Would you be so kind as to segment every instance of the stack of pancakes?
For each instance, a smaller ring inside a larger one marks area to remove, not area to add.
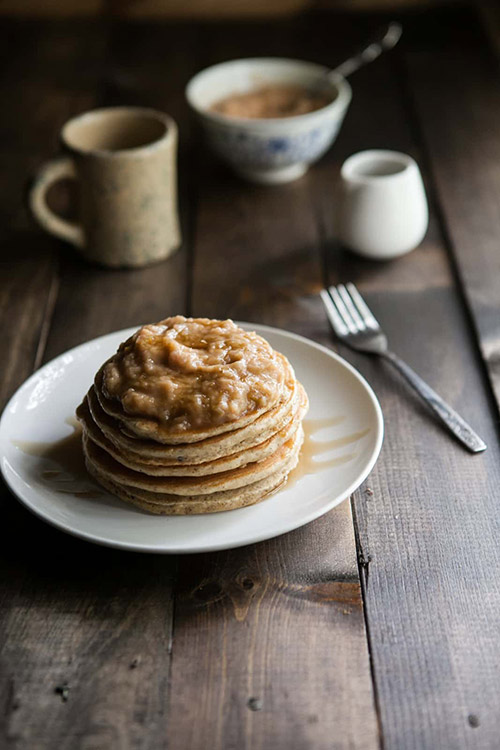
[[[308,408],[307,396],[287,359],[256,334],[243,331],[230,321],[212,321],[205,319],[188,319],[178,316],[138,330],[98,372],[93,385],[76,412],[83,428],[83,447],[87,469],[102,486],[123,500],[155,514],[196,514],[229,510],[257,503],[279,489],[297,463],[303,440],[302,420]],[[231,389],[227,393],[244,393],[236,405],[222,395],[215,406],[214,389],[229,381]],[[212,351],[225,351],[216,368],[206,366]],[[189,399],[176,404],[176,393],[189,393]],[[238,337],[238,352],[231,349],[235,331]],[[255,368],[256,361],[263,369],[261,382]],[[159,356],[159,346],[166,341],[166,347]],[[253,359],[253,373],[251,352],[260,347]],[[205,407],[193,412],[193,404]],[[162,405],[155,411],[155,398]],[[124,361],[128,378],[124,379]]]

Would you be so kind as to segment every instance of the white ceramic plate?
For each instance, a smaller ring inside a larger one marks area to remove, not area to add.
[[[301,477],[275,495],[254,506],[222,513],[174,517],[153,516],[120,501],[97,487],[89,477],[61,461],[65,451],[51,451],[56,458],[50,458],[50,446],[69,436],[73,429],[68,423],[99,367],[135,329],[124,330],[104,336],[72,349],[46,365],[29,378],[10,400],[0,422],[1,471],[10,488],[31,511],[58,528],[87,540],[123,549],[159,553],[192,553],[237,547],[271,538],[300,527],[327,512],[351,494],[369,474],[379,454],[383,438],[383,419],[379,403],[371,388],[353,367],[332,352],[300,336],[266,326],[242,324],[266,337],[271,345],[289,358],[310,399],[309,429],[314,429],[314,441],[329,440],[329,449],[314,458],[318,463],[314,471]]]

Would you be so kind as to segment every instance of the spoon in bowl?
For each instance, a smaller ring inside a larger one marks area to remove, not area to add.
[[[342,63],[330,72],[329,75],[338,75],[346,78],[363,66],[373,61],[377,58],[385,51],[392,49],[398,42],[402,34],[402,26],[396,22],[391,22],[381,36],[377,36],[368,46],[362,48],[362,50]]]

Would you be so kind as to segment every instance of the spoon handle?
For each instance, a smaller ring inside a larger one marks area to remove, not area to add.
[[[402,27],[399,23],[391,22],[381,38],[371,42],[368,46],[364,47],[360,52],[345,61],[331,71],[329,75],[339,75],[345,78],[363,66],[373,61],[384,51],[391,49],[396,45],[400,38],[402,33]]]

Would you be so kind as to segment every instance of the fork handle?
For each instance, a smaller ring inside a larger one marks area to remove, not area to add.
[[[487,446],[483,441],[456,411],[451,407],[418,375],[402,360],[392,352],[388,351],[381,353],[406,379],[419,396],[425,401],[439,419],[458,440],[473,453],[481,452],[485,450]]]

